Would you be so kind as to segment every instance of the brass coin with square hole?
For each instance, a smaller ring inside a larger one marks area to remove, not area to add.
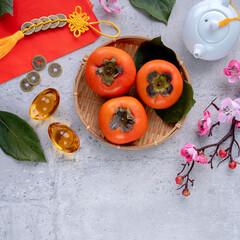
[[[46,66],[46,60],[43,56],[39,55],[35,56],[32,60],[32,66],[35,68],[33,69],[39,70],[43,70]]]
[[[29,84],[34,85],[38,85],[40,83],[41,79],[41,78],[40,74],[36,71],[32,71],[28,73],[26,77],[27,80]]]
[[[63,14],[60,13],[60,14],[55,15],[60,19],[67,19],[67,17]],[[59,27],[64,27],[67,23],[67,21],[63,21],[62,23],[61,20],[58,26]]]
[[[42,29],[42,30],[46,30],[50,28],[51,24],[51,22],[45,24],[43,24]],[[49,19],[51,18],[49,18],[45,16],[41,17],[40,20],[44,23],[51,20]]]
[[[61,75],[62,73],[62,66],[60,64],[56,63],[53,63],[49,65],[48,69],[48,73],[53,77],[57,77]]]
[[[23,78],[20,83],[20,86],[23,91],[28,92],[32,91],[34,88],[34,86],[30,84],[29,83],[27,80],[27,78]]]
[[[38,32],[42,29],[43,25],[42,24],[38,26],[35,26],[34,32]],[[33,19],[30,21],[34,24],[38,24],[42,22],[41,20],[37,19]]]
[[[50,29],[55,29],[53,28],[59,27],[57,26],[61,23],[58,21],[51,23]],[[51,16],[47,17],[53,21],[58,19],[59,18],[55,15],[49,15]]]
[[[21,31],[26,30],[24,29],[28,28],[34,24],[31,22],[26,22],[24,23],[23,23],[21,27]],[[30,34],[34,33],[35,29],[35,27],[33,27],[28,30],[24,32],[24,35],[32,35]]]

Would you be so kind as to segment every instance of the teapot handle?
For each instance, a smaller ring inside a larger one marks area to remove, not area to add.
[[[240,21],[240,13],[231,2],[233,1],[231,0],[222,0],[222,5],[226,7],[230,6],[229,5],[235,10],[238,15],[237,17],[231,18],[227,18],[223,20],[220,22],[219,23],[219,28],[220,28],[226,25],[232,21],[233,20],[235,20]]]
[[[228,7],[230,5],[231,1],[232,0],[222,0],[222,5],[225,5],[223,6]]]

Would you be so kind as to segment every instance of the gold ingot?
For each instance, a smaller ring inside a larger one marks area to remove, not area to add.
[[[49,125],[48,130],[49,136],[52,141],[56,147],[60,148],[59,149],[68,153],[70,153],[74,152],[78,150],[80,146],[80,141],[77,135],[72,129],[62,123],[56,122]]]
[[[57,90],[52,88],[48,88],[40,93],[33,101],[30,107],[30,115],[33,119],[37,120],[41,120],[45,119],[49,117],[57,110],[60,100],[60,96]]]

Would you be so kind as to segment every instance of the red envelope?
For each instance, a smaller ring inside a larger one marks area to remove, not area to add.
[[[82,34],[79,38],[75,38],[67,25],[61,28],[50,29],[29,35],[20,40],[12,50],[4,57],[0,61],[0,84],[15,77],[33,69],[32,62],[33,57],[37,55],[41,55],[45,57],[48,63],[49,62],[95,41],[100,36],[97,33],[90,29],[90,30]],[[92,10],[93,5],[87,0],[42,0],[38,1],[26,0],[23,1],[19,0],[14,0],[13,7],[13,16],[6,14],[0,18],[0,39],[11,35],[20,30],[22,24],[35,18],[39,18],[45,16],[55,15],[59,13],[64,13],[68,18],[68,15],[74,12],[76,6],[81,6],[83,14],[85,11],[90,18],[89,22],[95,22],[97,19]],[[100,31],[99,27],[95,24],[96,29]]]

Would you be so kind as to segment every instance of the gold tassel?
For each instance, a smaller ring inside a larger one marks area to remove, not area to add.
[[[2,59],[5,55],[9,53],[19,40],[23,38],[24,37],[24,33],[21,31],[19,31],[14,34],[10,36],[6,37],[2,39],[0,39],[0,59]]]

